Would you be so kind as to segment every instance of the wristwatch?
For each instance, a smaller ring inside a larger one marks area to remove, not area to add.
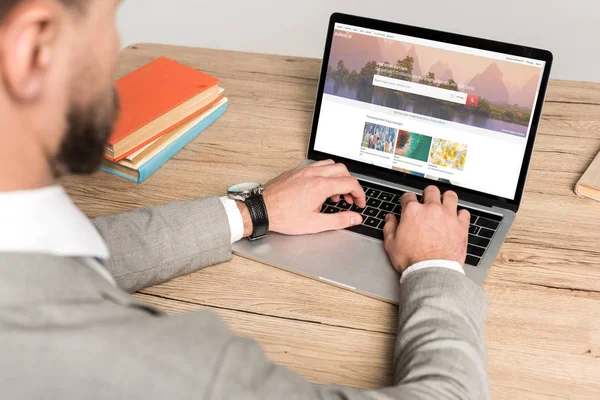
[[[253,231],[249,238],[251,240],[257,240],[266,237],[269,230],[269,223],[266,205],[263,196],[264,187],[260,184],[251,182],[249,183],[244,183],[233,186],[228,189],[228,197],[233,200],[240,201],[246,203],[253,225]]]

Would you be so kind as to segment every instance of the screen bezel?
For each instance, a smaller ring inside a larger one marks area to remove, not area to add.
[[[547,89],[553,58],[552,52],[545,50],[462,35],[378,20],[338,13],[333,13],[330,19],[315,107],[311,132],[307,154],[307,158],[314,160],[332,159],[345,164],[351,172],[372,176],[392,182],[422,189],[431,184],[436,184],[442,190],[454,190],[462,199],[491,207],[496,206],[517,211],[521,202],[522,196]],[[514,200],[462,187],[435,181],[420,177],[318,151],[314,149],[330,54],[334,30],[336,22],[351,25],[440,42],[540,60],[546,62],[534,111],[522,166],[519,177]]]

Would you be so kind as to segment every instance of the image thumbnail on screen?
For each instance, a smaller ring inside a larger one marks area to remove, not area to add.
[[[432,138],[427,136],[411,132],[400,130],[398,133],[398,138],[395,151],[395,155],[405,157],[424,162],[428,161],[432,140]]]
[[[394,128],[372,123],[366,121],[364,128],[362,142],[362,147],[387,153],[393,153],[398,130]]]
[[[435,138],[431,147],[430,158],[429,162],[433,164],[458,170],[463,172],[467,155],[467,145]]]

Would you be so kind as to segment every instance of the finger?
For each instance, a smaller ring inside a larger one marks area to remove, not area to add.
[[[366,196],[363,189],[356,178],[349,176],[345,177],[335,177],[327,178],[325,182],[327,193],[331,196],[338,194],[348,194],[352,196],[356,205],[362,208],[366,207]]]
[[[331,195],[331,200],[336,203],[338,203],[340,200],[340,195],[333,195],[332,197]]]
[[[351,226],[360,225],[362,222],[362,216],[355,212],[346,211],[334,214],[315,214],[314,219],[314,223],[310,225],[311,233],[315,233],[327,231],[344,229]]]
[[[405,209],[407,204],[411,202],[416,202],[418,203],[417,197],[415,193],[408,192],[404,194],[400,199],[401,208],[404,210]]]
[[[458,200],[458,195],[453,191],[447,190],[442,196],[442,203],[445,209],[453,214],[457,214]]]
[[[343,198],[348,204],[352,205],[354,204],[354,200],[352,196],[349,194],[345,194],[344,193]]]
[[[386,222],[383,229],[384,239],[385,242],[391,241],[395,240],[395,237],[398,225],[398,219],[392,214],[388,214],[386,217],[385,222]]]
[[[335,163],[335,161],[328,159],[329,160],[324,160],[318,161],[314,163],[308,165],[307,167],[312,167],[310,168],[318,167],[326,165],[330,165]]]
[[[467,228],[470,226],[470,212],[465,209],[463,209],[458,212],[458,218],[461,223]]]
[[[426,204],[441,204],[441,194],[439,189],[435,186],[431,185],[431,186],[426,187],[423,193],[423,203]]]
[[[351,176],[346,166],[343,164],[337,163],[339,164],[332,164],[324,165],[316,167],[309,169],[310,173],[315,176],[331,177],[346,176]]]

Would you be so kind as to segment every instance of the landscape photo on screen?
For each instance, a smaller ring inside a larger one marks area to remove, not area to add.
[[[332,42],[324,93],[350,99],[490,130],[521,136],[526,136],[540,80],[542,69],[532,66],[426,46],[361,34],[349,34],[336,30]],[[468,94],[470,104],[461,104],[374,85],[373,81],[375,76],[420,84]]]

